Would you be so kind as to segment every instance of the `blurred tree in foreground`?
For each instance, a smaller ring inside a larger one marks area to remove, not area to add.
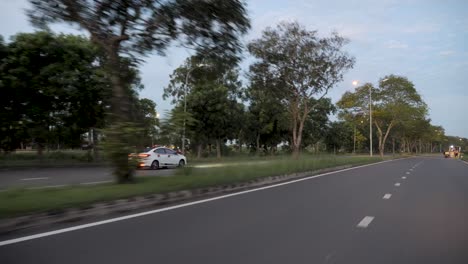
[[[115,174],[119,182],[133,181],[133,167],[128,163],[127,154],[132,151],[127,141],[132,131],[132,123],[129,117],[130,107],[128,84],[122,74],[122,61],[121,56],[126,56],[137,62],[140,57],[154,51],[163,54],[165,50],[173,40],[179,39],[183,45],[191,46],[201,51],[236,55],[240,48],[239,35],[246,33],[250,25],[246,13],[244,3],[238,0],[209,1],[199,0],[190,1],[182,0],[170,0],[166,1],[144,0],[30,0],[33,7],[29,10],[29,14],[34,24],[45,26],[49,23],[58,22],[64,22],[77,25],[89,32],[93,42],[103,49],[106,58],[105,63],[112,86],[111,108],[112,122],[108,129],[107,142],[108,150],[115,166]]]

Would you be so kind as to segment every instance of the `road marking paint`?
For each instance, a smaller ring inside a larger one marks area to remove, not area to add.
[[[367,228],[374,219],[376,217],[370,216],[366,216],[358,223],[357,227],[360,228]]]
[[[48,177],[38,177],[34,178],[24,178],[19,180],[25,181],[40,180],[45,180],[50,178]]]
[[[404,179],[408,178],[405,176],[400,177],[403,179]]]
[[[105,183],[109,183],[113,182],[109,180],[107,181],[100,181],[90,182],[80,183],[80,185],[90,185],[101,184]]]
[[[409,173],[411,172],[406,172],[407,175],[411,174]]]
[[[391,198],[392,194],[388,194],[388,193],[384,195],[382,199],[386,199],[387,200]]]
[[[268,189],[304,181],[352,170],[376,165],[399,160],[388,160],[370,164],[358,166],[341,170],[329,172],[291,181],[276,184],[257,188],[239,192],[224,195],[205,199],[181,204],[158,209],[134,214],[109,219],[91,223],[56,230],[17,238],[8,240],[0,241],[0,246],[4,246],[21,242],[40,238],[64,233],[106,224],[130,219],[144,216],[163,212],[199,204],[214,201],[244,194]]]
[[[416,164],[415,164],[413,168],[415,168],[422,164],[424,161],[425,160],[421,161]]]
[[[394,185],[398,187],[398,186],[402,185],[398,182],[394,184]]]
[[[50,188],[57,188],[69,186],[71,185],[47,185],[49,186],[46,186],[32,187],[26,189],[33,190],[45,189]]]
[[[410,170],[409,168],[409,171],[413,171],[412,167]]]

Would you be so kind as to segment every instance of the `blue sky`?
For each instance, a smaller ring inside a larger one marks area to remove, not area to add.
[[[335,103],[345,91],[353,89],[351,82],[357,80],[376,84],[379,79],[388,74],[404,75],[412,81],[430,108],[429,114],[433,124],[443,126],[449,135],[468,137],[468,89],[468,1],[460,0],[347,0],[308,1],[303,0],[273,1],[263,0],[247,1],[253,28],[244,39],[245,43],[260,36],[262,30],[269,26],[275,26],[278,22],[295,20],[312,30],[318,30],[320,34],[326,35],[335,30],[352,41],[345,49],[357,59],[353,69],[347,72],[343,81],[328,93]],[[158,104],[157,110],[162,113],[172,108],[169,102],[162,99],[163,87],[169,83],[169,74],[182,63],[185,58],[190,55],[191,51],[175,47],[169,49],[166,57],[150,56],[140,68],[145,88],[139,95],[153,100]],[[30,25],[24,11],[29,5],[27,0],[0,0],[0,34],[6,39],[19,32],[31,32],[35,29]],[[76,29],[72,29],[68,26],[58,25],[53,30],[69,33],[77,33]],[[247,71],[248,59],[241,66]]]

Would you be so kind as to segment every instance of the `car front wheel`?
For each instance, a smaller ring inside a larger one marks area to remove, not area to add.
[[[159,162],[155,160],[155,161],[152,162],[150,168],[154,170],[157,170],[159,167]]]
[[[179,166],[180,167],[184,167],[185,165],[185,161],[184,160],[180,160],[179,163],[178,167]]]

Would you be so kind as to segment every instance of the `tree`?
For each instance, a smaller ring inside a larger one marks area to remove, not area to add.
[[[134,121],[139,125],[137,126],[141,128],[139,132],[136,136],[138,139],[137,146],[141,148],[152,145],[154,138],[157,133],[156,128],[159,124],[156,108],[156,103],[152,100],[145,98],[135,100]]]
[[[329,120],[328,115],[336,112],[336,108],[332,103],[330,98],[322,98],[317,102],[312,98],[310,104],[316,106],[309,114],[304,125],[303,141],[302,145],[305,147],[314,145],[327,136],[328,131]]]
[[[352,137],[353,133],[353,129],[350,123],[340,121],[336,122],[332,122],[328,124],[327,128],[327,132],[325,136],[325,144],[327,145],[327,149],[332,150],[336,154],[337,151],[346,151],[346,148],[352,147],[353,141]]]
[[[404,77],[394,75],[390,75],[380,79],[378,88],[373,87],[372,84],[368,83],[356,88],[355,92],[346,92],[337,104],[342,110],[355,115],[365,112],[368,108],[369,102],[369,89],[372,93],[372,112],[373,124],[377,129],[376,133],[378,138],[378,146],[380,155],[383,156],[386,142],[390,133],[395,126],[412,120],[423,119],[427,113],[427,107],[414,87],[413,83]]]
[[[248,46],[249,52],[259,60],[253,64],[264,68],[272,82],[271,86],[286,107],[291,119],[292,148],[295,158],[299,155],[302,139],[303,129],[310,112],[316,108],[321,99],[325,97],[330,89],[343,78],[343,72],[353,66],[354,59],[340,49],[349,41],[335,33],[326,38],[318,37],[317,31],[309,31],[297,23],[280,23],[276,29],[268,28],[264,31],[261,38],[253,41]],[[314,97],[315,104],[309,104]]]
[[[281,100],[275,93],[271,85],[272,81],[269,78],[269,74],[263,65],[251,65],[249,71],[248,76],[251,84],[246,88],[244,96],[249,104],[246,116],[247,130],[243,137],[255,151],[259,156],[262,146],[267,153],[268,151],[272,154],[276,146],[287,137],[289,127],[289,123],[287,113],[287,108],[282,104]]]
[[[3,140],[2,145],[3,150],[10,151],[25,143],[34,143],[38,148],[39,155],[45,146],[55,145],[60,146],[60,144],[71,147],[80,146],[81,142],[80,135],[92,127],[103,127],[104,108],[107,103],[109,83],[98,63],[103,58],[100,52],[87,38],[69,35],[55,35],[49,32],[18,33],[7,46],[4,57],[0,62],[0,88],[2,92],[1,100],[5,110],[0,113],[0,119],[3,128],[1,132]]]
[[[223,57],[211,58],[203,60],[204,67],[200,67],[201,62],[199,57],[195,56],[187,59],[186,63],[175,70],[171,77],[170,83],[164,90],[164,98],[172,97],[172,103],[176,105],[178,115],[172,117],[180,118],[180,114],[185,121],[192,119],[185,124],[191,139],[190,141],[197,145],[197,156],[201,156],[201,146],[215,141],[217,157],[221,157],[221,143],[226,140],[235,138],[237,129],[241,123],[240,118],[243,114],[243,107],[237,101],[242,85],[239,79],[239,71],[236,65],[229,64]],[[182,111],[186,103],[187,109],[186,113]]]
[[[115,173],[119,182],[133,181],[132,167],[128,162],[127,155],[131,150],[126,142],[130,135],[122,134],[126,131],[132,133],[132,125],[129,119],[130,102],[128,89],[129,85],[121,74],[122,70],[122,61],[121,56],[127,55],[134,63],[136,58],[147,54],[154,50],[162,55],[172,41],[178,39],[184,44],[194,47],[199,50],[210,51],[216,53],[228,53],[235,56],[240,48],[238,37],[249,29],[249,23],[244,4],[238,0],[210,1],[197,0],[193,1],[177,0],[160,1],[152,0],[30,0],[34,7],[28,12],[35,24],[44,25],[54,22],[64,22],[77,25],[89,32],[92,41],[104,50],[106,57],[106,65],[112,85],[111,109],[112,121],[107,138],[107,146],[116,168]]]

